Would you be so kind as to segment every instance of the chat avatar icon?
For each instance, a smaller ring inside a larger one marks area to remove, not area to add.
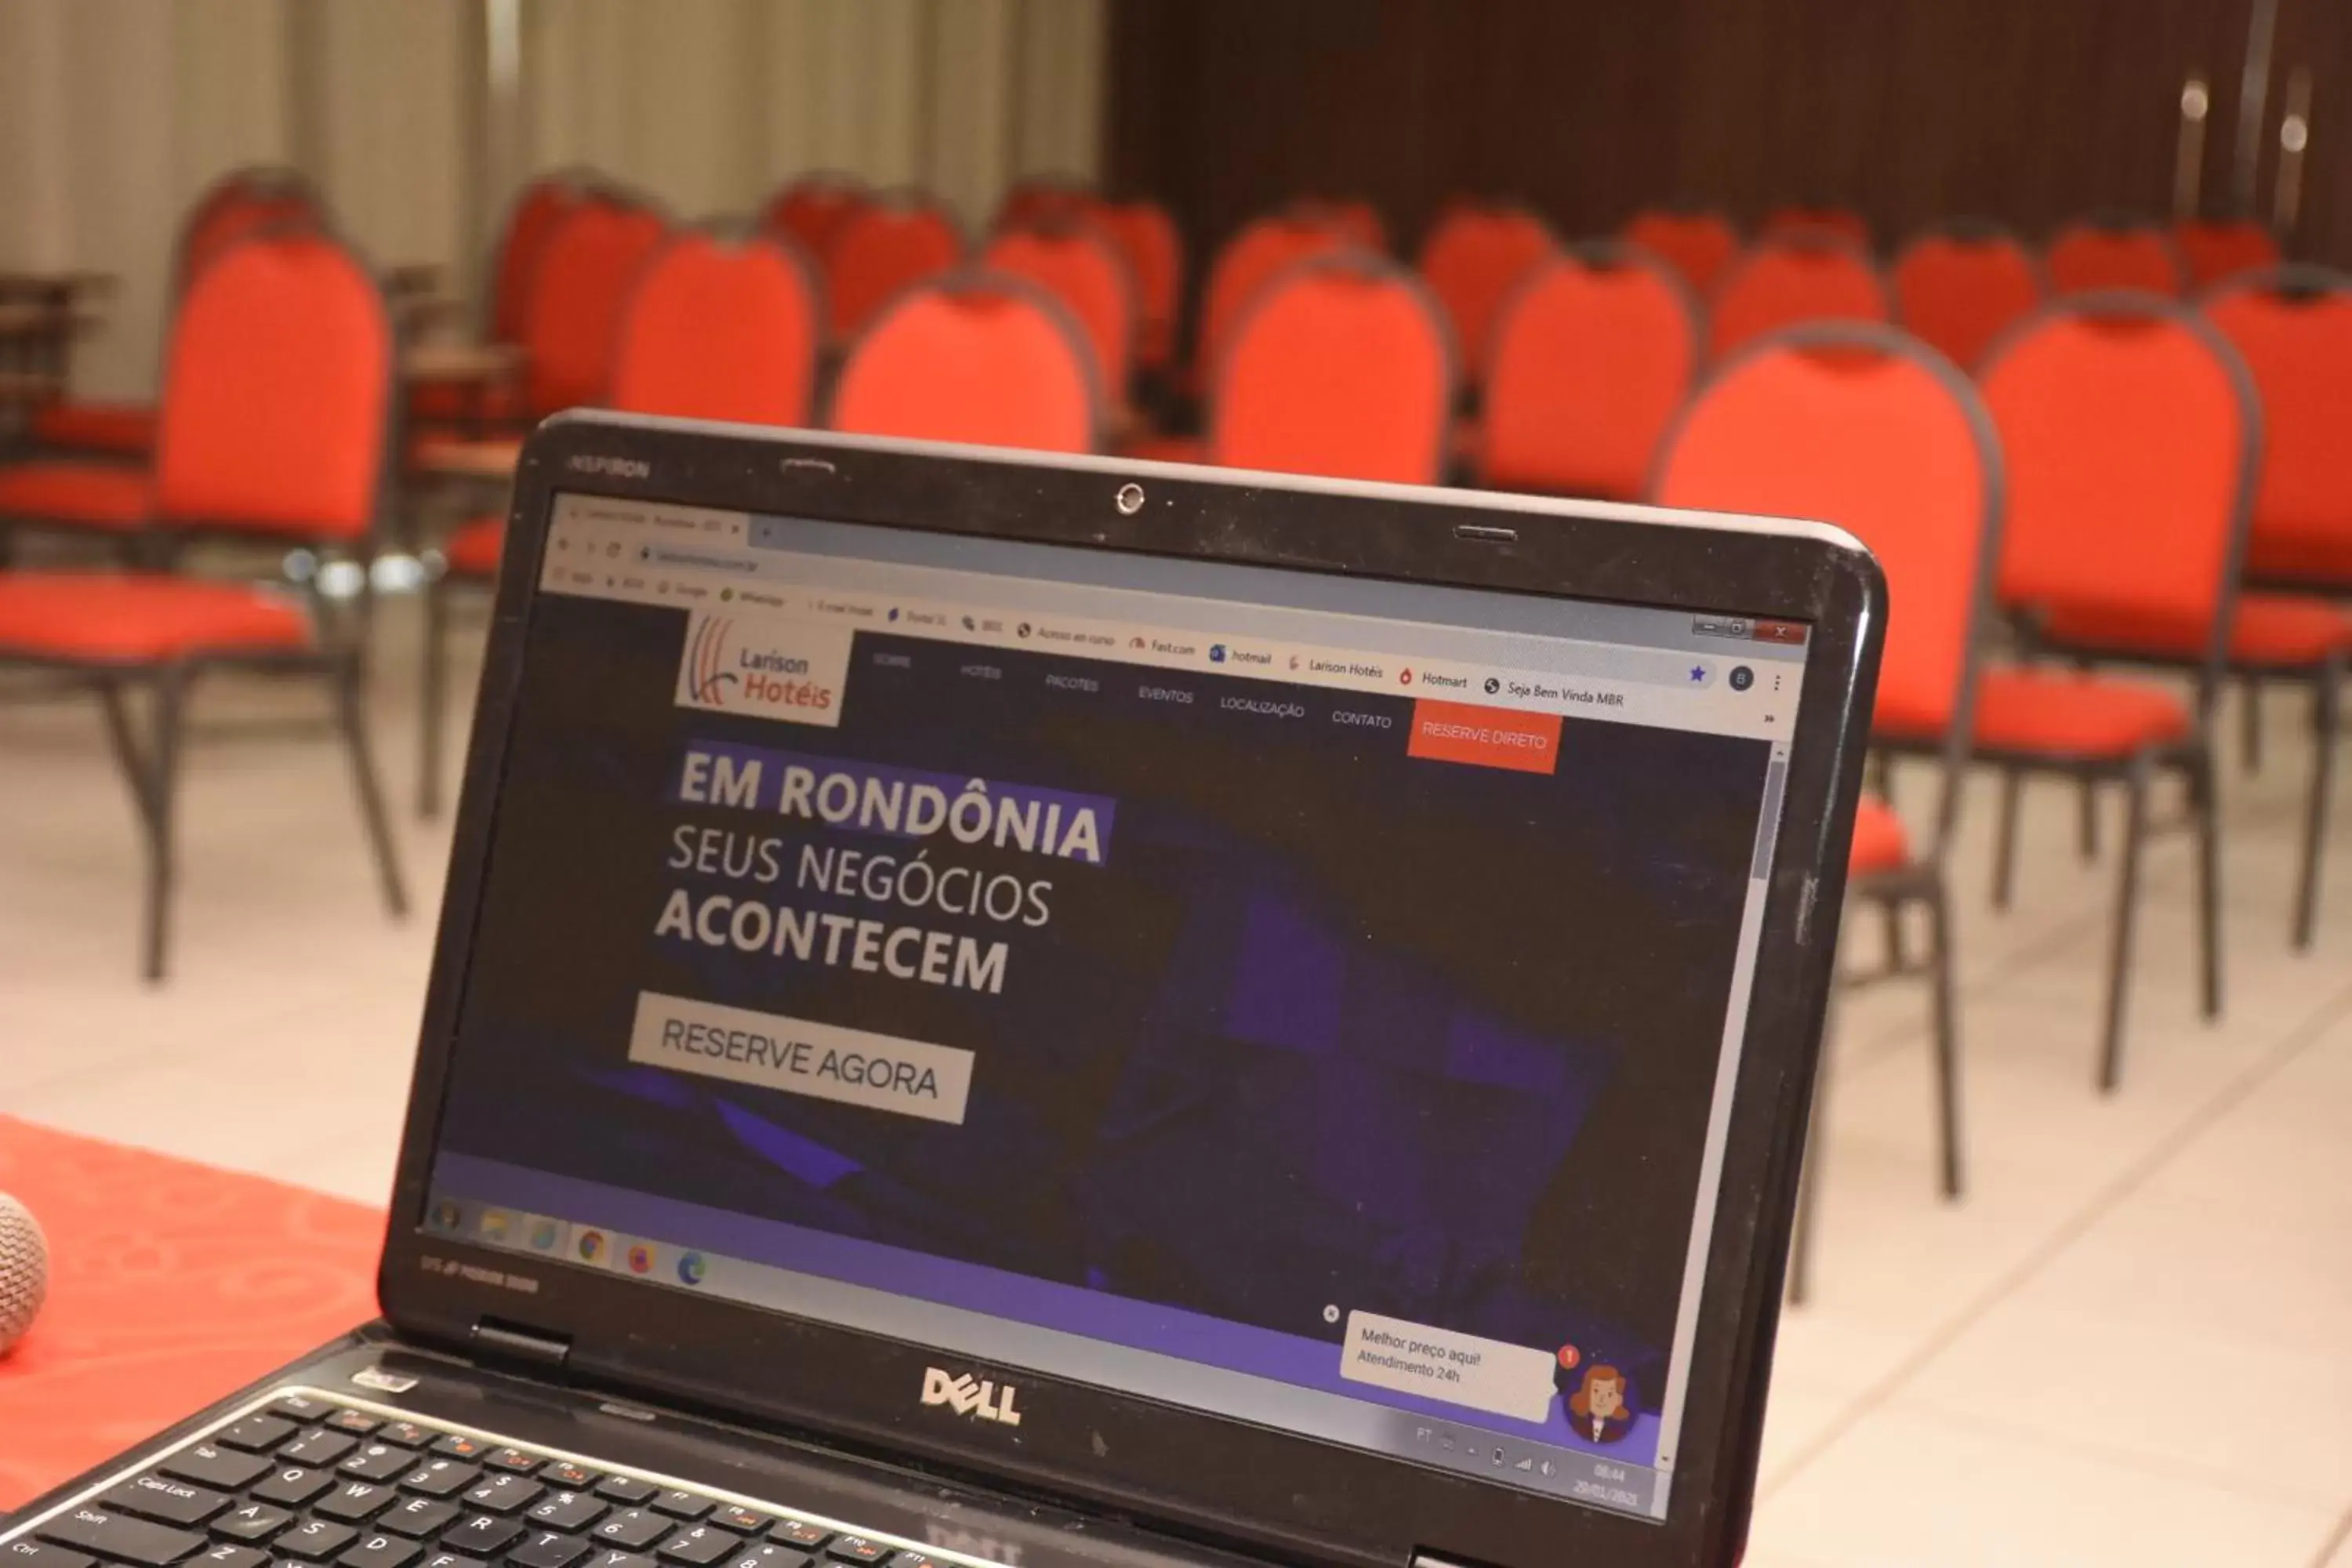
[[[1622,1440],[1632,1428],[1634,1417],[1630,1383],[1625,1374],[1611,1364],[1596,1363],[1585,1369],[1575,1390],[1566,1400],[1569,1426],[1577,1436],[1594,1443],[1614,1443]]]

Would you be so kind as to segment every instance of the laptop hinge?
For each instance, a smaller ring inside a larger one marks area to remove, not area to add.
[[[485,1318],[477,1321],[470,1335],[478,1350],[498,1358],[523,1362],[538,1367],[562,1368],[568,1359],[571,1344],[569,1337],[548,1334],[524,1326]]]

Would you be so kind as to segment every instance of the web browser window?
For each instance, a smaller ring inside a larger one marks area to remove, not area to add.
[[[864,1330],[1651,1518],[1664,1518],[1808,629],[1799,624],[1376,582],[574,496],[558,498],[528,641],[425,1226],[433,1232]],[[941,1373],[921,1393],[943,1418],[1019,1422],[1019,1390]]]

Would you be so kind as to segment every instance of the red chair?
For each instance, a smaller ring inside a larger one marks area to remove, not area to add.
[[[1385,221],[1371,202],[1359,198],[1332,199],[1305,196],[1290,203],[1285,215],[1297,222],[1320,225],[1340,235],[1350,246],[1371,251],[1386,252],[1387,232]]]
[[[824,312],[814,269],[789,241],[771,234],[740,235],[701,229],[673,234],[635,274],[621,310],[606,393],[598,400],[626,412],[782,426],[806,425],[812,418]],[[495,578],[503,546],[505,516],[500,512],[480,516],[456,530],[442,546],[444,571],[425,578],[418,815],[436,816],[446,683],[447,594],[457,583],[486,584]]]
[[[1793,203],[1775,209],[1767,215],[1758,230],[1759,241],[1827,235],[1868,254],[1874,241],[1868,220],[1850,209]]]
[[[1669,265],[1632,246],[1604,242],[1577,247],[1540,263],[1504,305],[1496,323],[1475,465],[1482,483],[1492,487],[1618,500],[1636,500],[1646,488],[1662,437],[1688,395],[1699,363],[1705,330],[1688,289]]]
[[[1781,329],[1812,321],[1837,321],[1884,323],[1891,320],[1892,307],[1876,268],[1862,250],[1844,241],[1817,232],[1760,241],[1719,280],[1711,310],[1710,353],[1718,358],[1753,339]]]
[[[1157,372],[1173,360],[1184,277],[1182,239],[1165,207],[1148,199],[1097,204],[1096,220],[1122,249],[1137,289],[1139,317],[1135,359],[1142,370]]]
[[[1137,290],[1123,253],[1107,232],[1084,218],[1047,218],[1001,231],[982,253],[981,265],[985,268],[1028,279],[1058,298],[1081,326],[1095,357],[1101,383],[1114,405],[1123,403],[1131,373],[1138,313]]]
[[[1204,390],[1215,375],[1217,364],[1234,325],[1261,288],[1301,259],[1347,249],[1348,240],[1326,222],[1277,214],[1254,220],[1228,240],[1213,263],[1205,282],[1195,347],[1195,385]]]
[[[878,198],[841,224],[823,254],[829,308],[829,333],[835,343],[845,342],[865,330],[885,305],[904,289],[948,273],[961,265],[965,248],[963,234],[951,215],[935,201],[913,192]]]
[[[1484,384],[1497,316],[1514,290],[1558,248],[1554,237],[1540,218],[1522,207],[1465,204],[1452,205],[1425,238],[1418,263],[1418,271],[1445,311],[1460,355],[1465,378],[1473,384]]]
[[[1067,452],[1095,451],[1099,444],[1103,405],[1083,330],[1054,296],[1024,279],[970,271],[918,285],[887,308],[849,351],[834,391],[830,424],[844,432]]]
[[[1098,200],[1086,184],[1067,177],[1045,176],[1024,179],[1007,187],[989,225],[991,234],[1043,224],[1063,225],[1093,216]]]
[[[564,409],[600,402],[609,384],[623,310],[641,268],[668,236],[667,223],[657,211],[604,192],[589,196],[558,221],[541,249],[524,307],[522,341],[529,354],[523,385],[530,417],[534,421]]]
[[[2003,330],[2032,313],[2042,303],[2042,284],[2032,256],[2011,236],[1993,224],[1952,225],[1917,236],[1904,248],[1893,269],[1891,280],[1900,325],[1965,370],[1975,365]]]
[[[2173,231],[2174,248],[2186,269],[2190,286],[2200,292],[2230,279],[2278,267],[2284,259],[2277,238],[2267,226],[2250,218],[2225,220],[2188,220],[2176,225]]]
[[[214,534],[283,549],[299,545],[371,559],[385,485],[396,366],[394,337],[383,295],[369,270],[331,237],[310,230],[250,237],[212,261],[192,281],[171,330],[154,468],[146,484],[140,526],[174,539]],[[315,675],[329,686],[388,908],[403,913],[404,898],[362,720],[362,606],[339,616],[323,598],[306,605],[249,582],[147,574],[26,572],[0,575],[0,662],[65,671],[98,689],[142,827],[147,858],[143,972],[151,981],[164,974],[184,708],[192,683],[216,668]],[[127,694],[149,692],[151,726],[143,738],[134,731]]]
[[[1893,605],[1876,695],[1876,721],[1902,735],[1941,736],[1939,787],[1927,838],[1916,844],[1885,797],[1864,796],[1850,849],[1847,897],[1882,908],[1889,934],[1887,968],[1869,979],[1916,972],[1900,940],[1903,910],[1920,905],[1927,913],[1943,1193],[1961,1194],[1957,1001],[1948,865],[1962,794],[2000,519],[2000,467],[1996,439],[1973,387],[1946,361],[1885,328],[1806,326],[1756,341],[1716,372],[1693,403],[1662,459],[1654,499],[1664,505],[1820,519],[1848,530],[1868,545],[1885,571]],[[1828,1061],[1825,1053],[1814,1084],[1813,1125],[1791,1262],[1790,1296],[1804,1298]]]
[[[1637,214],[1622,229],[1622,238],[1660,258],[1675,268],[1695,295],[1703,300],[1710,297],[1718,279],[1739,254],[1741,241],[1737,228],[1720,213],[1701,209],[1685,210],[1651,209]]]
[[[2184,292],[2184,268],[2168,236],[2154,225],[2125,216],[2102,215],[2064,226],[2049,241],[2043,268],[2053,292],[2062,297],[2091,292],[2127,289],[2176,297]]]
[[[1413,274],[1368,252],[1351,250],[1301,260],[1261,289],[1234,331],[1218,370],[1205,443],[1206,460],[1222,465],[1362,479],[1434,484],[1442,474],[1455,384],[1451,347],[1439,310]]]
[[[761,227],[790,238],[807,255],[823,262],[835,236],[851,220],[871,205],[874,198],[864,182],[852,174],[821,173],[805,175],[778,189],[763,206],[761,216]]]
[[[244,238],[265,228],[324,225],[326,205],[308,180],[291,169],[253,165],[235,170],[215,181],[190,206],[176,240],[167,279],[166,313],[175,309],[192,279],[209,262]],[[36,406],[28,422],[28,433],[35,446],[61,452],[138,458],[151,454],[157,429],[158,407],[148,402],[64,398]]]
[[[2247,558],[2247,575],[2263,586],[2352,597],[2352,465],[2345,461],[2352,429],[2352,277],[2312,267],[2297,267],[2241,278],[2207,298],[2204,314],[2242,356],[2260,395],[2264,419],[2261,475]]]

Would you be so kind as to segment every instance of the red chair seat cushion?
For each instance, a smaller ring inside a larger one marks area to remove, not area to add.
[[[0,468],[0,519],[126,531],[144,526],[151,515],[152,487],[148,475],[140,469],[99,463],[66,461],[35,461]]]
[[[2229,654],[2234,663],[2285,668],[2313,666],[2352,645],[2352,616],[2322,599],[2292,594],[2248,592],[2240,595]],[[2205,655],[2207,627],[2198,622],[2087,607],[2063,607],[2048,612],[2042,622],[2046,636],[2063,646],[2104,649],[2194,661]]]
[[[2120,759],[2144,748],[2184,740],[2191,731],[2191,718],[2186,704],[2164,688],[2100,676],[2038,668],[1996,668],[1984,671],[1977,694],[1976,744],[1992,751],[2101,760]]]
[[[158,426],[158,410],[150,405],[65,400],[45,405],[34,412],[30,430],[37,443],[135,456],[144,455],[153,447]]]
[[[496,576],[503,548],[505,515],[492,514],[473,519],[455,531],[445,542],[443,554],[453,574],[480,578]]]
[[[0,656],[94,663],[142,664],[199,655],[303,648],[312,642],[311,621],[301,605],[244,584],[156,575],[80,573],[28,573],[0,575]]]
[[[25,1340],[0,1363],[0,1510],[14,1508],[374,1316],[374,1274],[385,1222],[380,1211],[314,1193],[0,1117],[0,1187],[23,1200],[47,1235],[50,1271],[47,1302]]]
[[[2352,589],[2352,532],[2284,533],[2273,531],[2258,531],[2250,544],[2247,571],[2256,576],[2304,580],[2341,589]]]
[[[1899,817],[1880,800],[1866,795],[1859,801],[1849,858],[1849,876],[1855,877],[1903,868],[1911,862],[1907,834]]]

